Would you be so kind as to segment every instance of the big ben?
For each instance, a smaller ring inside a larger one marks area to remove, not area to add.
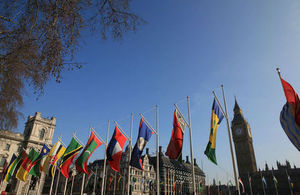
[[[235,147],[236,156],[239,174],[241,176],[250,173],[250,174],[257,171],[257,167],[256,162],[253,146],[252,136],[250,127],[248,123],[244,117],[242,111],[239,106],[236,100],[235,99],[234,113],[234,117],[231,123],[232,134]]]

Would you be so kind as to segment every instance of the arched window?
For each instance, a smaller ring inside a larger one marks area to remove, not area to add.
[[[42,129],[40,132],[40,139],[42,140],[44,138],[45,134],[45,129]]]

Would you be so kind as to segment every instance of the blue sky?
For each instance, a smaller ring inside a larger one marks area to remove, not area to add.
[[[148,23],[139,27],[137,33],[127,33],[121,42],[109,40],[104,41],[99,38],[90,36],[83,37],[84,43],[76,56],[76,61],[86,63],[82,69],[64,73],[62,83],[49,82],[45,87],[45,94],[36,101],[36,96],[31,94],[31,88],[26,94],[22,111],[25,117],[19,121],[18,131],[23,131],[26,117],[38,111],[45,117],[57,116],[57,125],[54,136],[54,141],[61,133],[65,144],[69,143],[74,130],[84,144],[88,138],[88,131],[90,124],[105,139],[108,120],[116,120],[129,134],[130,112],[134,113],[133,142],[136,140],[139,121],[139,114],[148,111],[145,116],[155,128],[155,105],[159,105],[159,121],[160,143],[165,151],[171,135],[174,103],[178,104],[187,118],[186,96],[191,96],[192,127],[194,154],[199,165],[203,165],[209,184],[214,177],[226,183],[233,175],[227,131],[225,121],[220,125],[217,136],[217,153],[218,167],[211,163],[203,153],[208,141],[210,126],[211,107],[213,99],[212,90],[215,90],[221,100],[220,84],[224,84],[228,107],[231,122],[233,116],[234,96],[236,96],[242,110],[251,127],[256,158],[258,167],[263,168],[266,161],[270,166],[276,166],[276,160],[283,162],[287,159],[293,164],[300,166],[299,152],[289,141],[281,127],[279,120],[279,114],[286,100],[275,69],[280,66],[284,78],[300,93],[300,55],[300,2],[295,0],[238,1],[234,0],[223,1],[195,0],[186,1],[172,0],[154,1],[134,1],[132,9]],[[183,156],[189,155],[188,130],[184,136]],[[90,159],[103,158],[105,146],[101,146]],[[155,152],[155,138],[154,135],[148,144],[151,152]],[[112,122],[109,137],[110,138],[114,127]]]

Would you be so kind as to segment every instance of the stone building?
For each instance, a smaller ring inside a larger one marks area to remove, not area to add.
[[[246,194],[251,194],[250,188],[250,184],[249,180],[251,177],[251,186],[253,194],[276,194],[276,190],[273,178],[273,174],[275,176],[278,182],[278,187],[277,189],[279,194],[291,194],[290,191],[292,191],[295,193],[300,193],[300,169],[296,167],[292,168],[287,160],[286,165],[282,165],[277,161],[277,169],[269,169],[267,165],[264,170],[257,170],[257,168],[253,144],[251,129],[249,124],[245,118],[241,109],[236,100],[235,99],[234,111],[234,115],[231,126],[232,130],[232,134],[235,147],[236,156],[238,168],[238,173],[244,184],[245,188]],[[263,176],[265,178],[267,185],[267,189],[264,189],[262,180]],[[288,179],[288,175],[294,188],[290,189],[290,183]]]
[[[162,147],[159,147],[160,177],[160,194],[192,194],[192,166],[187,156],[186,162],[181,162],[167,158],[162,152]],[[130,184],[129,189],[131,195],[156,194],[156,156],[150,156],[148,147],[146,149],[146,154],[142,156],[142,160],[144,171],[142,171],[133,167],[130,168]],[[127,146],[122,156],[120,171],[121,172],[117,173],[111,169],[107,162],[107,170],[105,184],[105,190],[106,194],[117,194],[115,195],[127,194],[127,190],[129,154],[129,149]],[[102,173],[104,162],[103,158],[100,160],[96,160],[88,166],[95,173],[97,168],[97,176],[96,180],[97,182],[95,187],[97,195],[101,192]],[[196,190],[197,194],[201,194],[200,183],[205,189],[205,175],[201,169],[198,166],[195,160]],[[93,180],[91,183],[90,190],[86,189],[85,192],[90,193],[93,191]],[[79,191],[79,187],[78,189],[75,191]],[[121,175],[121,179],[119,179]]]
[[[187,155],[186,157],[186,161],[182,161],[182,162],[175,160],[170,159],[162,153],[162,148],[160,145],[159,149],[160,177],[160,194],[176,194],[180,193],[185,194],[192,194],[193,187],[192,176],[192,165],[189,160]],[[205,175],[203,171],[199,167],[197,164],[196,159],[194,159],[195,181],[196,190],[196,194],[201,194],[202,191],[199,186],[205,186]],[[152,156],[154,157],[150,157],[150,162],[156,169],[156,156]],[[156,189],[156,184],[155,187]]]
[[[154,167],[150,163],[149,159],[149,155],[147,152],[142,158],[143,168],[144,166],[144,171],[142,171],[133,167],[130,167],[130,192],[133,195],[137,195],[150,194],[154,191],[153,186],[156,177],[156,173]],[[115,195],[127,194],[128,186],[127,184],[128,178],[129,150],[129,147],[127,147],[123,153],[121,160],[120,172],[118,173],[111,169],[107,162],[106,167],[106,175],[107,175],[105,183],[105,190],[106,194],[117,194]],[[101,185],[103,172],[102,173],[104,162],[103,158],[102,160],[96,160],[88,166],[95,174],[97,169],[97,173],[96,186],[100,186],[96,188],[96,193],[100,193],[101,189]]]
[[[55,116],[50,119],[42,117],[40,112],[36,112],[34,116],[29,116],[25,125],[25,129],[23,134],[4,130],[0,130],[0,172],[2,173],[3,166],[5,161],[9,162],[13,154],[19,155],[20,150],[21,152],[23,147],[27,153],[33,148],[39,151],[45,143],[51,148],[53,135],[56,125],[56,120]],[[29,191],[29,194],[35,194],[40,184],[42,190],[44,183],[45,174],[42,174],[41,177],[40,182],[36,185],[29,190],[31,182],[32,184],[31,176],[29,175],[27,182],[18,181],[14,176],[9,184],[4,183],[1,187],[1,191],[6,189],[6,191],[11,192],[15,194],[25,194],[26,191],[30,190]]]

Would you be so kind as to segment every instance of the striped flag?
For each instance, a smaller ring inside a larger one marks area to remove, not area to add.
[[[4,175],[4,182],[5,180],[8,184],[10,181],[11,177],[14,173],[17,168],[18,165],[20,161],[24,160],[27,155],[26,151],[24,150],[22,150],[22,151],[17,158],[15,154],[13,154],[13,155]]]
[[[108,163],[113,170],[117,172],[121,171],[120,170],[120,163],[124,146],[127,139],[118,128],[116,125],[114,133],[108,145],[106,152]]]
[[[140,122],[138,138],[137,137],[137,141],[133,149],[130,162],[130,165],[137,168],[141,170],[144,170],[142,163],[141,158],[143,151],[143,150],[147,143],[150,139],[153,133],[151,129],[148,126],[143,120],[143,118],[141,118]]]
[[[38,158],[39,154],[39,153],[32,148],[29,153],[28,155],[23,161],[20,167],[17,172],[16,177],[18,179],[25,182],[27,180],[28,176],[28,174],[33,165],[33,162]]]
[[[290,140],[295,147],[300,151],[300,101],[298,95],[290,84],[281,78],[281,80],[284,91],[287,101],[288,102],[284,105],[280,115],[280,120],[282,127]]]
[[[216,154],[215,155],[216,144],[216,140],[217,130],[219,126],[219,125],[224,117],[223,113],[222,113],[218,104],[217,104],[215,99],[214,99],[212,107],[211,122],[211,128],[210,132],[209,141],[207,145],[206,149],[204,153],[208,158],[210,161],[217,165]]]
[[[62,175],[66,178],[69,178],[70,167],[72,162],[81,149],[83,148],[81,144],[73,137],[71,141],[63,155],[61,159],[61,162],[60,167]]]
[[[66,148],[62,145],[61,141],[58,140],[55,144],[51,149],[45,161],[43,166],[42,171],[46,173],[49,166],[49,170],[48,175],[50,175],[52,178],[54,174],[54,168],[57,162],[63,154],[65,152]]]

